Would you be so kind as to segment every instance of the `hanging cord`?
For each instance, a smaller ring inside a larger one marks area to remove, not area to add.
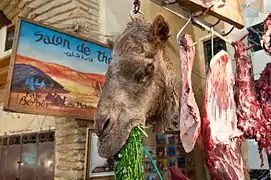
[[[141,143],[142,147],[143,150],[151,161],[160,179],[160,180],[164,180],[156,164],[146,148],[143,146],[143,143],[142,145]],[[139,130],[141,130],[143,134],[147,137],[148,137],[148,136],[144,130],[139,126],[139,128],[138,126]]]
[[[163,180],[163,178],[161,174],[160,175],[160,171],[159,171],[157,166],[156,165],[156,164],[151,156],[146,148],[142,145],[143,150],[151,161],[160,179],[161,180]]]
[[[214,40],[213,27],[211,27],[211,45],[212,55],[212,59],[214,56]]]

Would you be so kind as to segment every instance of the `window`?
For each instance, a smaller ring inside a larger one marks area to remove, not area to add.
[[[41,180],[39,179],[54,180],[54,132],[42,132],[40,133],[36,133],[17,135],[0,137],[0,180],[18,179],[23,180]]]
[[[12,25],[11,25],[7,26],[7,28],[5,43],[5,47],[4,51],[8,51],[8,50],[12,49],[12,45],[14,37],[14,35],[15,27]]]
[[[206,72],[207,74],[209,69],[211,58],[212,60],[212,49],[211,40],[208,40],[203,43],[204,48],[204,52],[206,67]],[[213,43],[214,41],[214,55],[218,53],[219,51],[223,50],[227,51],[226,44],[227,43],[223,40],[219,38],[214,38]]]
[[[257,24],[248,28],[247,29],[249,33],[248,40],[250,45],[255,44],[255,45],[252,49],[251,48],[252,52],[256,52],[261,50],[263,49],[260,43],[260,42],[262,38],[262,36],[264,32],[264,26],[263,22],[258,24]]]

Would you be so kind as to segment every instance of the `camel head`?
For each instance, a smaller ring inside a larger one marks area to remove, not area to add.
[[[126,142],[132,129],[139,125],[153,125],[154,129],[167,127],[176,128],[177,124],[179,115],[179,93],[176,87],[176,74],[172,64],[168,57],[165,49],[166,43],[169,37],[169,25],[161,15],[158,15],[151,24],[142,20],[137,19],[129,23],[123,33],[116,40],[113,47],[112,58],[100,100],[98,104],[95,116],[95,128],[98,139],[98,149],[100,156],[107,158],[116,155]]]

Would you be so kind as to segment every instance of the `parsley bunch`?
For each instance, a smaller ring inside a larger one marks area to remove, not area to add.
[[[114,179],[117,180],[144,180],[143,176],[142,155],[142,132],[139,127],[135,127],[130,134],[129,138],[124,146],[120,151],[118,155],[117,162],[117,163],[114,170],[115,171],[115,175]]]

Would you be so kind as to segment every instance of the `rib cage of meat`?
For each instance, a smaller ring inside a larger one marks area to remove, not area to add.
[[[271,41],[271,11],[267,16],[265,20],[264,21],[264,27],[265,31],[262,37],[261,44],[263,48],[266,53],[266,54],[270,56],[271,54],[271,44],[270,39]]]
[[[192,151],[199,135],[200,131],[201,120],[200,115],[199,109],[195,100],[195,99],[192,87],[191,76],[194,61],[195,53],[195,46],[190,47],[193,43],[191,36],[186,33],[181,39],[180,55],[180,59],[182,74],[182,92],[180,102],[181,102],[180,119],[180,137],[182,141],[182,144],[186,152],[188,153]]]
[[[259,146],[260,156],[262,160],[261,166],[263,166],[263,161],[262,150],[267,147],[270,147],[271,143],[270,138],[271,132],[266,119],[262,114],[260,104],[257,99],[256,90],[255,92],[254,82],[252,74],[252,64],[251,60],[247,57],[245,53],[246,49],[244,45],[241,40],[232,43],[235,49],[236,69],[236,89],[235,96],[237,106],[238,128],[244,132],[244,136],[245,138],[249,137],[254,138],[259,142]]]
[[[261,101],[261,105],[265,118],[267,118],[270,123],[271,119],[271,63],[267,64],[258,81],[258,87],[260,91]]]
[[[233,75],[231,59],[225,51],[221,51],[212,58],[208,75],[206,81],[202,122],[202,129],[199,141],[199,143],[203,145],[205,156],[206,164],[213,179],[218,180],[241,180],[245,179],[245,166],[242,157],[241,151],[242,139],[238,138],[242,135],[242,132],[238,130],[237,126],[236,107],[234,99],[234,93],[233,89],[234,83],[234,75]]]

